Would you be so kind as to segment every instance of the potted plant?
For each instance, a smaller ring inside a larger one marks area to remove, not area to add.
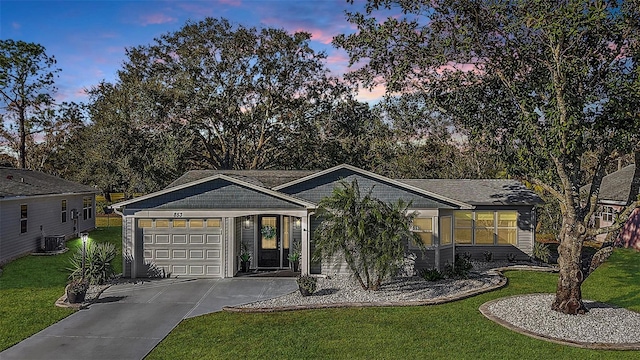
[[[249,271],[250,265],[251,255],[246,244],[242,242],[241,247],[241,251],[240,256],[242,272],[246,272],[245,273]]]
[[[304,296],[310,296],[315,292],[317,284],[317,278],[309,275],[301,275],[297,277],[297,285],[298,283],[300,293]]]
[[[75,278],[69,282],[66,288],[67,301],[70,303],[82,303],[85,299],[86,293],[88,289],[89,285],[88,281],[84,279],[80,278]]]
[[[292,269],[294,272],[298,272],[299,271],[298,267],[299,263],[300,253],[296,252],[292,252],[287,257],[291,265]]]

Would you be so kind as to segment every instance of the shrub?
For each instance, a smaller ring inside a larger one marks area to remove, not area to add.
[[[80,278],[75,278],[69,282],[68,285],[68,291],[73,294],[79,294],[84,293],[88,290],[89,284],[87,281]]]
[[[440,280],[444,278],[444,276],[439,270],[434,268],[435,269],[424,269],[420,270],[420,276],[426,280],[427,281],[436,281]]]
[[[299,287],[300,291],[303,295],[310,295],[314,293],[316,289],[317,285],[317,280],[315,277],[308,275],[299,275],[296,280]]]
[[[492,262],[493,260],[493,255],[491,251],[484,251],[483,254],[484,260],[487,262]]]
[[[533,257],[543,262],[548,263],[550,256],[550,250],[548,245],[541,243],[536,241],[534,245],[533,252]]]
[[[113,244],[107,243],[96,244],[92,243],[86,247],[85,266],[85,279],[91,284],[103,284],[112,278],[114,274],[113,261],[117,254],[116,248]],[[70,260],[71,267],[68,269],[72,271],[70,278],[77,278],[82,277],[82,264],[83,252],[81,247],[73,255]]]
[[[516,254],[512,253],[509,253],[507,256],[507,260],[510,262],[515,262],[516,260]]]
[[[446,277],[451,278],[467,278],[470,270],[474,267],[473,266],[469,259],[470,257],[463,255],[456,254],[454,266],[448,263],[445,266],[444,273]]]

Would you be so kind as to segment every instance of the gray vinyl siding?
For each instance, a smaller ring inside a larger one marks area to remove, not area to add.
[[[200,184],[160,195],[131,204],[130,208],[135,209],[179,209],[183,210],[192,209],[269,209],[273,208],[284,209],[298,209],[302,206],[264,193],[248,187],[241,186],[223,179],[217,179]]]
[[[242,243],[246,244],[251,255],[251,261],[250,268],[257,268],[256,237],[256,226],[257,216],[250,216],[251,219],[248,228],[245,228],[244,222],[246,217],[241,219],[242,224],[241,235],[238,239],[240,239]],[[240,254],[240,247],[238,247],[238,257]],[[237,261],[240,262],[240,260]]]
[[[535,211],[531,208],[518,208],[518,235],[517,246],[519,250],[528,255],[532,255],[535,238]]]
[[[91,230],[95,228],[95,204],[92,208],[92,217],[86,220],[82,218],[83,198],[88,197],[94,198],[94,194],[83,194],[79,195],[60,195],[25,197],[20,199],[0,200],[0,264],[7,262],[26,254],[37,251],[44,245],[44,236],[63,236],[67,239],[74,237],[77,233]],[[27,229],[26,233],[21,233],[21,208],[22,204],[27,205]],[[62,223],[62,200],[67,200],[67,221]],[[79,216],[76,222],[71,218],[71,209],[79,210]]]
[[[411,250],[410,252],[415,254],[417,256],[415,262],[414,266],[416,270],[423,269],[431,269],[436,266],[435,262],[436,254],[436,249],[428,249],[423,251],[419,250]]]
[[[473,245],[456,245],[456,253],[461,255],[468,252],[473,260],[484,260],[484,252],[491,252],[494,260],[507,260],[510,254],[515,255],[517,260],[529,260],[529,255],[513,245]]]
[[[123,277],[131,277],[131,272],[132,268],[131,261],[134,255],[133,250],[132,244],[133,236],[132,226],[135,219],[129,216],[123,217],[122,230],[122,239],[123,269]]]
[[[281,192],[301,198],[316,204],[323,198],[331,195],[334,188],[343,180],[349,183],[356,179],[358,183],[361,194],[364,194],[373,187],[372,196],[389,203],[394,203],[401,199],[407,202],[412,201],[412,208],[457,208],[458,206],[446,203],[438,199],[432,198],[420,193],[411,191],[407,189],[391,183],[385,182],[375,178],[365,176],[347,169],[343,169],[302,182],[279,190]]]

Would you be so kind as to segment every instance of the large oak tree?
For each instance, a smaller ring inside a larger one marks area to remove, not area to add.
[[[511,174],[540,186],[558,201],[562,215],[559,252],[560,271],[553,309],[568,314],[582,313],[586,310],[582,301],[581,288],[587,266],[581,262],[583,241],[591,235],[618,228],[638,202],[635,197],[640,183],[640,171],[637,166],[627,208],[620,214],[618,223],[613,228],[589,229],[587,225],[596,209],[600,184],[608,163],[623,154],[635,151],[638,165],[640,117],[637,105],[640,100],[639,66],[640,14],[637,1],[577,0],[549,1],[541,0],[370,0],[362,13],[348,13],[348,19],[357,26],[357,33],[339,36],[333,41],[348,51],[352,64],[365,64],[350,76],[370,87],[381,81],[390,90],[418,93],[430,100],[431,108],[467,129],[475,136],[502,153]],[[403,15],[380,19],[375,18],[384,8],[401,10]],[[598,160],[588,162],[594,168],[587,168],[586,153]],[[580,194],[580,188],[591,183],[586,194]]]

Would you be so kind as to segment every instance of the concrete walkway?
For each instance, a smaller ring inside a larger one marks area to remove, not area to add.
[[[170,279],[147,281],[136,284],[122,284],[112,286],[103,293],[99,300],[88,308],[77,312],[8,349],[0,353],[0,360],[14,359],[142,359],[183,319],[213,312],[219,311],[225,306],[232,306],[279,296],[298,289],[294,278],[247,278],[225,279]]]

